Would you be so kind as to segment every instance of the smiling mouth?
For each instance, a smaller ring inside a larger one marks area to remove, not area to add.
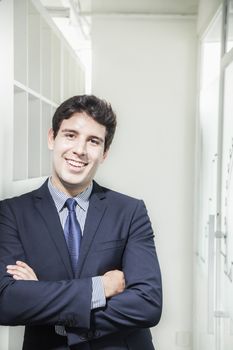
[[[88,163],[82,162],[83,161],[78,161],[71,159],[66,159],[66,161],[69,165],[78,169],[85,168],[83,167],[87,166]]]

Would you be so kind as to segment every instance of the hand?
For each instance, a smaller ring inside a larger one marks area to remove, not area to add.
[[[7,268],[7,273],[11,274],[14,279],[17,280],[31,280],[38,281],[38,279],[35,273],[32,268],[25,263],[21,261],[16,261],[16,265],[8,265]]]
[[[111,297],[120,293],[124,291],[125,287],[125,281],[123,272],[118,270],[113,270],[106,273],[102,276],[102,281],[104,286],[105,296],[107,298]]]

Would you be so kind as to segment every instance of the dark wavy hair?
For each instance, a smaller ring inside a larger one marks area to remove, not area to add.
[[[110,103],[93,95],[78,95],[70,98],[63,102],[56,110],[53,117],[52,122],[52,127],[54,134],[54,138],[56,137],[61,125],[62,121],[65,119],[69,119],[75,113],[81,113],[85,112],[88,116],[92,118],[98,123],[106,127],[105,143],[104,147],[104,151],[108,150],[112,142],[115,133],[116,125],[116,115],[112,109]]]

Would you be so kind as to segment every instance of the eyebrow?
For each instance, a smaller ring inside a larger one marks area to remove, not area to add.
[[[76,130],[72,129],[69,129],[65,128],[67,129],[62,129],[61,132],[64,133],[68,132],[73,133],[77,135],[79,134]],[[93,138],[99,140],[99,142],[104,143],[104,139],[98,136],[94,135],[89,135],[88,138]]]

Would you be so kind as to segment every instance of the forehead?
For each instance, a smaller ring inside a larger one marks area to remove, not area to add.
[[[63,120],[60,126],[60,131],[64,130],[65,129],[73,130],[80,133],[80,132],[91,133],[89,134],[96,133],[101,135],[105,135],[106,131],[106,127],[104,125],[100,124],[94,119],[84,112],[79,112],[81,113],[74,113],[70,118],[66,119]]]

